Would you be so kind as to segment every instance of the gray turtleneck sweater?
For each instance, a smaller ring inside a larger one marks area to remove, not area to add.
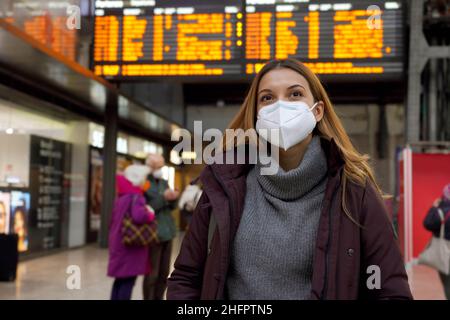
[[[300,164],[297,168],[285,172],[281,167],[275,175],[260,175],[261,166],[257,163],[248,174],[246,182],[247,189],[243,213],[232,247],[231,262],[226,284],[226,292],[229,299],[237,300],[250,299],[290,299],[301,300],[310,298],[313,258],[319,221],[327,178],[327,164],[326,157],[320,145],[320,138],[315,136],[310,143]]]

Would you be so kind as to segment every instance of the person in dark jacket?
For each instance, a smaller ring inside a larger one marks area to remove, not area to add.
[[[368,157],[356,151],[335,112],[326,92],[315,74],[299,61],[289,59],[270,61],[258,73],[240,110],[231,123],[229,129],[256,130],[259,136],[279,149],[278,158],[274,157],[280,168],[273,174],[262,174],[263,162],[250,163],[247,154],[243,164],[226,164],[214,163],[205,167],[199,178],[203,186],[203,191],[168,283],[167,299],[412,299],[404,264],[380,191],[368,162]],[[229,136],[225,133],[224,140],[224,160],[229,152],[235,153],[254,142]],[[276,129],[280,133],[277,138],[264,133],[264,129]]]
[[[434,237],[440,237],[441,224],[445,222],[444,232],[444,236],[446,240],[450,240],[450,184],[447,184],[443,190],[442,196],[434,201],[433,206],[429,210],[424,220],[424,227],[428,230],[432,232]],[[444,290],[447,300],[450,300],[450,275],[447,275],[439,271],[439,274]],[[442,222],[439,212],[440,209],[444,217],[444,222]]]
[[[152,266],[152,272],[144,277],[143,286],[143,294],[144,300],[162,300],[167,286],[167,280],[170,270],[170,264],[172,245],[172,240],[176,235],[176,227],[175,222],[172,216],[172,212],[176,207],[179,194],[178,190],[170,190],[168,183],[162,176],[162,168],[165,164],[164,158],[160,155],[152,154],[147,157],[147,164],[152,172],[147,177],[150,187],[144,194],[148,205],[149,205],[155,210],[156,218],[158,225],[158,235],[159,243],[151,246],[150,251]]]

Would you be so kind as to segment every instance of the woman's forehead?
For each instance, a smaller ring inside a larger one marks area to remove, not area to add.
[[[308,89],[309,85],[306,79],[302,75],[295,71],[288,68],[278,68],[270,71],[264,75],[261,79],[259,84],[258,91],[265,89],[272,89],[270,90],[279,89],[284,89],[297,84],[302,86],[306,89]]]

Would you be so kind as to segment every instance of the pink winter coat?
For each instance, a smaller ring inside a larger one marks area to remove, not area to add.
[[[137,196],[133,207],[131,211],[131,215],[136,224],[150,223],[154,218],[154,213],[147,210],[145,199],[140,188],[133,186],[123,175],[117,175],[116,180],[118,193],[112,213],[109,234],[109,251],[108,276],[118,278],[130,277],[140,275],[144,275],[150,273],[151,269],[149,251],[149,247],[128,247],[122,244],[122,237],[121,233],[122,221],[126,212],[131,205],[133,198]]]

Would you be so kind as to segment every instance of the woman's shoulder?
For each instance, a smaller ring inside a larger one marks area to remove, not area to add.
[[[376,185],[372,180],[367,177],[362,181],[357,181],[353,179],[349,178],[346,179],[346,188],[349,192],[357,195],[362,198],[368,197],[371,198],[375,197],[376,198],[381,198],[382,196],[379,190]]]
[[[365,196],[368,189],[369,188],[370,188],[368,179],[365,179],[364,182],[360,181],[357,181],[352,178],[346,177],[344,177],[344,172],[343,174],[342,183],[341,183],[343,191],[345,191],[347,200],[348,199],[354,199],[359,201],[357,202],[362,202],[364,197]]]
[[[363,183],[348,179],[345,194],[345,199],[347,208],[350,208],[353,213],[357,213],[359,222],[367,219],[367,215],[370,214],[375,219],[374,215],[379,217],[379,213],[383,213],[383,218],[387,211],[385,201],[375,183],[368,178],[367,177]]]
[[[139,193],[124,193],[126,194],[122,194],[115,200],[120,204],[127,204],[136,203],[145,202],[145,198],[143,194]]]

